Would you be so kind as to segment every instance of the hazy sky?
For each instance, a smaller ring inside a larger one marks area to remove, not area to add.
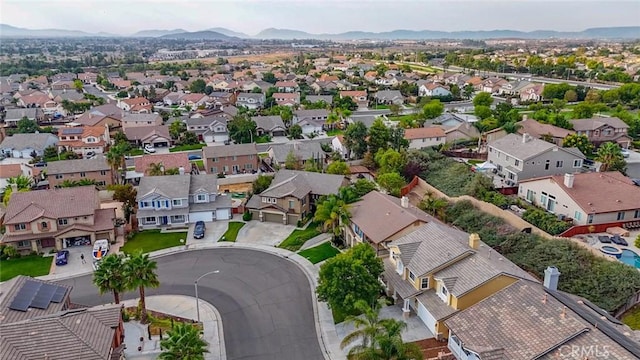
[[[181,28],[194,31],[215,27],[223,27],[252,35],[266,28],[274,27],[299,30],[315,33],[336,33],[354,30],[381,32],[397,29],[449,31],[507,29],[528,31],[542,29],[565,31],[579,31],[589,27],[628,26],[640,25],[640,0],[588,0],[574,1],[498,0],[494,1],[478,0],[466,1],[450,0],[279,0],[35,0],[0,0],[0,22],[9,25],[34,29],[53,28],[122,34],[130,34],[143,29],[170,29]]]

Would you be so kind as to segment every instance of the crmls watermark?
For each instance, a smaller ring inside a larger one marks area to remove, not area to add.
[[[612,355],[609,351],[610,346],[606,345],[594,345],[586,346],[568,345],[564,345],[559,348],[558,353],[560,358],[593,359],[608,359],[610,355]]]

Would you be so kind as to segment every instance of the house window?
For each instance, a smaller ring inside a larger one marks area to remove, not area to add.
[[[527,191],[526,200],[530,202],[533,202],[534,200],[535,192],[529,189]]]
[[[246,170],[252,170],[253,168],[252,164],[246,164],[245,167]]]
[[[212,157],[212,162],[218,162],[218,158],[214,157],[213,159]]]
[[[235,156],[232,156],[232,160],[235,161],[237,160],[237,156],[233,155]]]
[[[563,161],[557,161],[556,164],[556,168],[560,168],[563,167]]]
[[[515,159],[515,163],[514,161],[515,166],[519,166],[520,162],[519,160]]]
[[[540,203],[544,206],[546,207],[547,199],[547,193],[543,192],[542,193],[540,199]]]
[[[17,242],[17,247],[20,248],[29,247],[30,245],[30,241],[26,240],[25,241],[21,241]]]
[[[173,207],[174,206],[182,206],[182,200],[180,199],[176,199],[172,200]]]
[[[152,223],[156,223],[156,218],[154,217],[145,217],[144,220],[145,223],[148,224]]]
[[[175,216],[171,216],[171,222],[174,223],[184,223],[185,219],[184,215],[173,215]]]
[[[427,278],[422,278],[421,281],[421,289],[427,289],[429,286],[429,279]]]
[[[68,220],[65,218],[61,218],[63,219],[58,219],[58,224],[61,225],[66,225],[68,224]]]
[[[19,223],[21,224],[15,224],[14,229],[17,231],[24,230],[26,229],[26,225],[23,223]]]
[[[202,202],[206,201],[206,195],[204,194],[198,194],[197,196],[197,200],[198,202]]]
[[[86,177],[86,173],[84,172],[80,172],[80,177]]]
[[[42,223],[41,221],[41,228],[43,229],[47,229],[48,227],[48,223],[43,221]]]
[[[102,176],[106,175],[107,171],[106,170],[102,170],[100,173]]]
[[[144,202],[140,202],[140,208],[145,208],[150,207],[150,203],[146,201],[142,201]]]
[[[581,168],[582,166],[582,160],[580,159],[575,159],[573,163],[573,168]]]
[[[634,214],[634,218],[640,218],[640,208],[639,210],[635,210]]]
[[[217,174],[218,172],[217,167],[211,167],[211,169],[210,173],[213,174]]]
[[[55,177],[57,179],[61,179],[63,178],[63,174],[56,174]]]
[[[545,163],[545,170],[549,170],[550,164],[550,160],[546,160]]]
[[[289,209],[294,209],[295,207],[295,201],[291,200],[289,200]]]
[[[415,275],[413,272],[409,271],[409,278],[413,281],[415,281],[416,276]]]
[[[579,211],[575,211],[574,215],[574,219],[580,221],[582,217],[582,213]]]
[[[617,220],[619,221],[624,220],[625,216],[625,212],[618,212],[617,215]]]
[[[594,220],[594,216],[593,214],[589,214],[588,217],[587,222],[588,224],[592,224]]]

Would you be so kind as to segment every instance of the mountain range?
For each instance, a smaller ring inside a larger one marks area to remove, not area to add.
[[[333,40],[418,40],[441,39],[489,39],[510,38],[533,39],[559,38],[576,39],[640,39],[640,26],[592,28],[577,32],[562,32],[550,30],[539,30],[528,32],[513,30],[466,31],[456,31],[452,32],[425,30],[397,30],[386,32],[375,32],[355,31],[333,34],[313,34],[298,30],[269,28],[264,30],[253,36],[240,32],[218,27],[200,31],[190,32],[183,29],[165,30],[143,30],[127,36],[104,33],[91,33],[82,31],[58,29],[32,29],[20,28],[0,23],[0,36],[5,37],[128,37],[147,37],[177,39],[196,39],[238,41],[242,39],[278,39],[283,40],[306,39]]]

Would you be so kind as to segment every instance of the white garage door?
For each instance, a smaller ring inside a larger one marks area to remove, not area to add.
[[[231,213],[230,209],[217,209],[216,212],[216,220],[227,220],[231,218]]]
[[[189,222],[191,223],[195,223],[196,221],[200,221],[211,222],[212,220],[212,213],[213,212],[210,211],[206,212],[199,212],[189,213]]]
[[[420,317],[427,327],[432,333],[436,333],[436,320],[420,302],[418,302],[418,311],[417,313],[419,317]]]

